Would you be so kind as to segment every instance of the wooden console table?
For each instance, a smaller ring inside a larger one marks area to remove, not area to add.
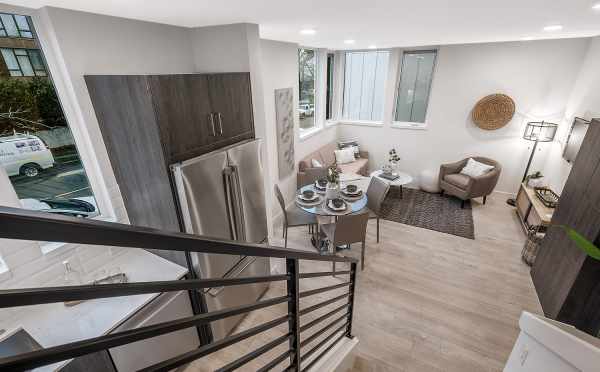
[[[548,208],[539,200],[535,194],[534,189],[526,186],[523,182],[519,189],[516,200],[516,212],[526,233],[527,233],[531,226],[542,226],[543,229],[550,224],[554,210],[553,208]]]

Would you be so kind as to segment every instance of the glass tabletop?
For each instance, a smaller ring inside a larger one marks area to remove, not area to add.
[[[361,212],[367,205],[367,198],[366,191],[369,178],[362,178],[360,179],[340,183],[342,188],[350,184],[356,185],[363,191],[361,199],[355,200],[345,200],[352,211],[345,213],[337,213],[328,209],[328,208],[324,206],[325,196],[324,192],[318,192],[314,186],[314,184],[306,185],[302,187],[297,191],[296,200],[297,201],[297,195],[299,195],[306,190],[313,190],[321,197],[321,203],[315,206],[305,206],[297,202],[296,205],[303,210],[309,213],[318,215],[329,216],[333,216]]]

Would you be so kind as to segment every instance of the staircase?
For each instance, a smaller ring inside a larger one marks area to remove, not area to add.
[[[231,335],[175,357],[146,367],[141,371],[165,371],[180,367],[188,371],[278,370],[287,371],[336,370],[356,341],[352,336],[353,301],[356,278],[356,259],[333,256],[322,256],[315,253],[214,239],[114,223],[80,219],[0,206],[0,238],[60,242],[122,247],[279,258],[285,260],[286,274],[257,277],[188,279],[175,281],[70,286],[66,287],[13,289],[0,291],[0,308],[5,308],[59,302],[85,300],[184,290],[189,291],[213,287],[246,285],[262,282],[270,282],[270,288],[265,296],[257,302],[206,313],[195,312],[193,316],[61,345],[0,359],[0,370],[27,370],[191,327],[199,327],[229,316],[249,314]],[[340,263],[334,277],[331,270],[332,262]]]

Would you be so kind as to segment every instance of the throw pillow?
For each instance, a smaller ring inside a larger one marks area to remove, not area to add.
[[[341,149],[350,148],[350,147],[354,148],[355,159],[360,157],[360,150],[359,145],[357,140],[349,140],[347,141],[342,141],[338,142],[338,148]]]
[[[311,159],[311,166],[317,168],[322,168],[323,166],[323,165],[319,160],[315,159]]]
[[[494,169],[494,166],[485,164],[477,161],[471,158],[469,158],[466,165],[463,168],[460,173],[472,177],[477,177],[485,174],[489,172]]]
[[[336,150],[334,152],[336,159],[336,163],[339,164],[344,164],[351,163],[356,160],[355,159],[354,154],[354,149],[352,148],[346,148],[348,149]]]

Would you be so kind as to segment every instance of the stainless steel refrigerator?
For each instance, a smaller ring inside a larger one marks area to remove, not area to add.
[[[171,165],[177,192],[180,213],[187,233],[244,242],[259,243],[266,242],[268,236],[261,155],[262,142],[258,140],[251,140],[191,159]],[[268,258],[228,255],[192,253],[192,266],[199,278],[223,278],[268,275],[270,270]],[[256,301],[268,287],[267,283],[250,285],[212,288],[201,291],[208,311],[213,311]],[[227,335],[243,319],[242,315],[210,323],[213,337],[216,341]]]

